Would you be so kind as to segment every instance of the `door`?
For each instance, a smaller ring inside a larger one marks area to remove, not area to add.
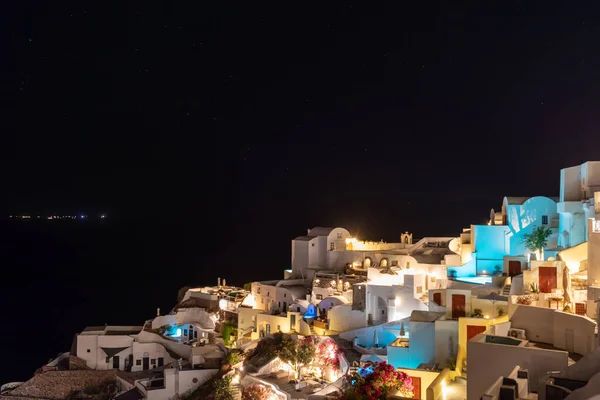
[[[552,289],[556,289],[557,285],[557,267],[539,267],[539,288],[540,292],[545,293],[552,293]]]
[[[291,331],[295,330],[296,322],[296,314],[291,314],[290,317],[290,329]]]
[[[441,293],[439,292],[433,294],[433,302],[440,306],[442,306],[441,301]]]
[[[460,317],[465,317],[465,295],[457,294],[453,294],[452,297],[452,317],[453,319],[457,319]]]
[[[486,326],[479,326],[467,325],[467,341],[478,334],[483,332],[486,330]]]
[[[113,356],[113,369],[119,369],[120,367],[120,357],[118,356]]]
[[[413,397],[411,398],[417,399],[421,399],[421,378],[419,377],[411,377],[413,386]]]
[[[270,333],[270,328],[271,330],[270,324],[266,324],[266,335],[269,335]]]
[[[283,302],[283,311],[284,313],[287,312],[287,303],[285,302]]]
[[[521,268],[521,262],[516,260],[511,260],[508,265],[509,269],[509,276],[512,277],[519,275],[522,273]]]
[[[143,357],[143,370],[149,370],[149,357]]]
[[[566,343],[565,348],[568,352],[573,353],[574,351],[574,331],[571,329],[567,329],[565,330],[566,336]]]
[[[162,357],[158,357],[158,362],[157,366],[160,367],[164,366],[164,358]]]
[[[193,325],[190,325],[189,327],[188,334],[188,338],[189,340],[193,340],[194,336],[194,329]]]

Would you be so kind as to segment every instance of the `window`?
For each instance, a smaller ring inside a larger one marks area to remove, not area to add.
[[[151,364],[154,364],[152,365],[156,364],[156,359],[151,359]]]
[[[264,304],[264,298],[261,297],[261,304]]]
[[[385,310],[381,310],[381,314],[384,315],[385,314]]]
[[[342,238],[342,233],[340,232],[337,233],[337,238],[340,239]]]
[[[542,224],[544,225],[548,225],[548,217],[547,215],[543,215],[542,218]]]
[[[313,243],[310,245],[313,247],[316,245]]]
[[[267,295],[268,298],[270,296],[270,292],[268,290]]]
[[[281,302],[278,302],[278,307],[281,308]]]
[[[286,297],[286,293],[284,293],[284,299]]]
[[[330,251],[334,251],[335,249],[335,244],[336,243],[332,242],[330,244]]]
[[[277,331],[281,331],[281,326],[279,325],[277,325]]]
[[[422,286],[417,286],[416,290],[417,294],[421,294],[422,292]]]
[[[436,279],[435,276],[431,276],[430,281],[433,283],[435,283]]]
[[[596,233],[600,232],[600,220],[593,220],[593,232]]]
[[[410,267],[410,263],[408,260],[406,263],[406,268],[409,269]]]
[[[257,288],[257,294],[260,294],[261,293],[261,289],[259,285]]]
[[[136,365],[138,366],[142,365],[142,361],[141,359],[137,359],[136,361]]]
[[[316,297],[317,300],[322,300],[323,298],[322,294],[317,294]]]
[[[194,338],[197,338],[198,334],[197,336],[198,332],[199,331],[194,331]]]
[[[184,334],[182,335],[187,336],[188,336],[188,331],[186,327],[184,330]]]
[[[198,378],[193,378],[192,381],[194,384],[198,383]]]
[[[398,261],[397,260],[393,260],[391,263],[392,266],[396,266],[398,265]]]
[[[92,351],[89,349],[87,349],[87,353],[90,353]]]

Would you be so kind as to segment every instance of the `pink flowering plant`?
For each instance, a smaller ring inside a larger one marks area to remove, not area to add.
[[[342,352],[339,348],[337,344],[330,338],[326,337],[319,340],[316,347],[316,359],[319,364],[327,367],[331,367],[337,371],[340,371],[340,356]]]
[[[257,384],[253,384],[243,389],[242,396],[242,400],[269,400],[275,397],[271,389],[263,385]]]
[[[400,396],[410,398],[414,397],[414,389],[412,379],[405,372],[396,371],[392,365],[383,362],[373,365],[367,365],[363,370],[373,371],[364,376],[359,373],[349,374],[346,378],[346,387],[340,396],[340,400],[382,400],[386,399],[387,395],[397,392]]]

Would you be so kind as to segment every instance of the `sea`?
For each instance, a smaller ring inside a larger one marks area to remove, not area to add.
[[[176,303],[178,289],[184,286],[208,285],[216,283],[219,271],[208,266],[206,251],[199,246],[198,230],[186,225],[185,221],[122,220],[117,222],[109,219],[103,222],[91,221],[0,221],[0,263],[2,274],[0,281],[0,299],[2,324],[0,324],[0,354],[4,355],[0,367],[0,384],[28,380],[37,369],[61,353],[69,351],[75,334],[89,325],[143,325],[144,321],[154,318],[158,309],[167,314]]]

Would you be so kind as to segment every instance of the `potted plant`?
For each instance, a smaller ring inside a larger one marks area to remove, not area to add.
[[[478,308],[476,308],[473,310],[472,317],[475,318],[483,318],[483,316],[482,309]]]

